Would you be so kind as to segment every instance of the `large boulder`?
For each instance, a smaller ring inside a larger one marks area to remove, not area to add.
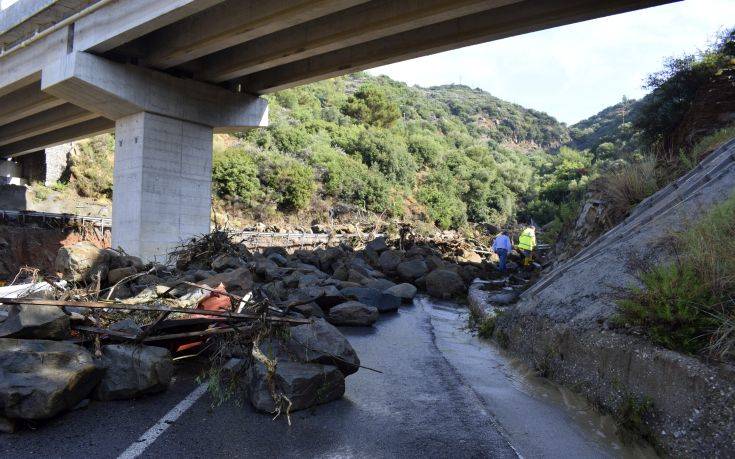
[[[313,323],[296,326],[290,329],[290,335],[286,345],[290,357],[298,361],[306,363],[317,363],[336,366],[346,376],[354,373],[359,369],[360,361],[355,351],[349,342],[337,328],[323,319],[316,319]]]
[[[379,260],[378,260],[380,268],[385,272],[394,272],[403,259],[404,253],[399,250],[386,250],[380,254]]]
[[[91,354],[83,348],[72,343],[43,340],[0,339],[0,416],[15,419],[37,420],[50,418],[63,411],[73,408],[90,393],[102,375]]]
[[[380,313],[397,311],[401,303],[401,298],[396,296],[373,288],[359,287],[352,287],[340,290],[343,296],[355,299],[361,303],[377,308]]]
[[[417,288],[413,285],[409,283],[402,283],[389,288],[383,292],[392,295],[402,299],[403,302],[411,302],[415,296],[417,292]]]
[[[322,281],[328,278],[327,274],[320,271],[307,274],[305,274],[299,278],[298,284],[298,288],[302,288],[301,289],[320,285]]]
[[[70,318],[59,307],[53,306],[21,305],[15,305],[10,308],[8,312],[8,316],[4,321],[0,322],[0,338],[50,339],[64,339],[70,336]]]
[[[251,273],[247,267],[243,267],[237,269],[217,274],[206,278],[201,281],[202,284],[205,284],[211,287],[215,287],[222,283],[228,292],[238,291],[241,292],[250,292],[253,286],[253,281]]]
[[[379,254],[388,249],[385,237],[381,236],[373,240],[366,245],[365,250],[370,251],[376,252]]]
[[[122,267],[110,269],[107,276],[107,280],[109,284],[113,285],[125,278],[136,274],[137,272],[136,268],[132,266]]]
[[[441,269],[433,271],[427,275],[425,280],[427,292],[433,297],[443,299],[448,299],[458,295],[464,292],[466,288],[463,280],[461,276],[455,272],[450,270]]]
[[[485,300],[493,304],[498,305],[508,305],[513,303],[517,301],[519,297],[518,291],[510,290],[504,290],[496,292],[490,293],[485,297]]]
[[[254,408],[260,411],[271,413],[277,409],[269,388],[269,381],[272,381],[277,392],[286,396],[291,403],[290,411],[297,411],[342,398],[345,390],[344,376],[335,366],[284,361],[279,361],[271,378],[266,368],[260,361],[255,363],[248,369],[248,394],[250,401]]]
[[[395,283],[387,279],[382,278],[380,279],[370,279],[362,284],[366,287],[378,290],[382,292],[396,285]]]
[[[212,269],[218,272],[223,271],[227,269],[236,269],[242,267],[245,263],[238,257],[231,255],[225,254],[221,254],[212,260],[211,265]]]
[[[378,309],[372,306],[369,306],[357,301],[349,301],[335,306],[330,309],[328,317],[329,322],[335,325],[360,326],[369,326],[377,321],[379,314]]]
[[[300,304],[296,305],[290,308],[298,312],[307,318],[312,317],[317,317],[321,318],[324,317],[324,313],[321,307],[317,303],[313,302],[307,302],[309,303]]]
[[[152,393],[163,391],[169,386],[173,372],[173,364],[170,353],[167,349],[156,347],[124,344],[103,346],[102,355],[98,360],[98,366],[105,370],[104,376],[94,391],[94,397],[99,400],[110,400],[129,399]]]
[[[319,267],[324,271],[332,271],[335,263],[345,257],[345,253],[343,249],[339,247],[331,247],[323,250],[320,250],[317,254]]]
[[[396,269],[400,277],[405,280],[410,281],[414,280],[424,275],[428,272],[428,268],[426,263],[421,259],[414,259],[412,260],[405,261],[399,264]]]
[[[63,274],[63,278],[68,281],[81,282],[81,281],[90,282],[94,280],[98,274],[104,280],[107,274],[110,255],[108,251],[97,247],[91,243],[84,241],[68,246],[59,249],[55,262],[55,269]]]

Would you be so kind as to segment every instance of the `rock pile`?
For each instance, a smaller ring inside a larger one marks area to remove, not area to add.
[[[242,334],[250,333],[248,341],[226,351],[228,355],[242,360],[238,368],[244,382],[244,390],[255,409],[268,412],[297,410],[338,399],[345,393],[345,378],[357,371],[361,362],[350,344],[335,326],[373,326],[381,314],[395,312],[422,291],[441,299],[465,295],[470,282],[477,277],[493,277],[495,266],[465,247],[448,254],[432,244],[402,244],[380,237],[359,250],[347,245],[291,252],[274,246],[254,254],[222,233],[212,233],[175,251],[171,266],[142,263],[140,259],[82,242],[60,249],[55,267],[71,289],[85,287],[86,298],[114,300],[116,304],[137,307],[163,301],[170,306],[231,313],[266,312],[291,321],[289,333],[255,334],[251,325]],[[27,300],[0,306],[0,427],[10,431],[18,421],[46,419],[73,408],[85,399],[108,400],[135,398],[167,389],[174,371],[172,354],[216,338],[212,332],[243,331],[203,312],[196,328],[182,328],[182,320],[166,313],[156,321],[133,314],[117,315],[115,324],[88,312],[92,309],[46,306]],[[175,331],[197,330],[199,338],[192,342],[151,341],[162,337],[147,335],[157,327],[167,327],[168,321],[175,322]],[[56,300],[72,298],[68,291]]]

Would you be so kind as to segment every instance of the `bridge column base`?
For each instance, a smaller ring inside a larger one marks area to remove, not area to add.
[[[115,148],[113,203],[113,229],[112,244],[114,248],[121,247],[129,254],[138,256],[147,261],[165,262],[170,250],[188,238],[209,232],[211,204],[212,128],[194,123],[146,112],[141,112],[118,119],[115,124]]]

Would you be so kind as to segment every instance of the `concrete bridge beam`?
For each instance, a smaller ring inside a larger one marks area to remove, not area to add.
[[[116,63],[87,53],[76,52],[68,55],[57,63],[43,69],[41,87],[44,91],[115,122],[115,149],[113,204],[113,245],[146,260],[165,261],[166,254],[183,240],[209,231],[211,202],[212,135],[214,131],[267,126],[268,105],[264,99],[243,93],[236,93],[217,86],[180,78],[135,66]]]

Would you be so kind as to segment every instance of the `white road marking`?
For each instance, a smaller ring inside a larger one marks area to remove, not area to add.
[[[133,459],[139,456],[162,434],[185,412],[203,395],[207,392],[207,383],[204,383],[199,386],[167,413],[153,426],[149,429],[134,443],[118,456],[118,459]]]

